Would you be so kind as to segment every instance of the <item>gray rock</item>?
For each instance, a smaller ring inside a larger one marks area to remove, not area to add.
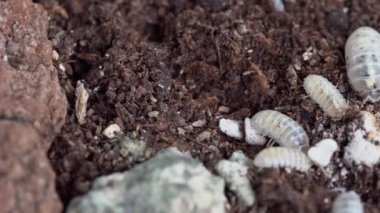
[[[201,163],[181,153],[175,148],[171,148],[160,152],[153,158],[146,162],[133,168],[129,171],[113,174],[96,179],[90,192],[83,196],[74,199],[69,205],[67,209],[68,213],[86,212],[99,213],[115,213],[119,212],[132,213],[147,212],[152,213],[189,212],[212,212],[219,213],[225,211],[226,199],[224,193],[224,181],[220,178],[211,174]]]
[[[144,152],[146,148],[146,142],[142,140],[132,139],[128,137],[125,137],[121,142],[119,146],[120,146],[120,154],[124,157],[128,157],[131,163],[132,163],[139,159],[144,157]]]
[[[227,187],[237,195],[240,205],[244,208],[248,207],[253,205],[255,201],[255,196],[249,181],[248,174],[248,163],[249,159],[245,156],[243,152],[239,150],[240,151],[235,151],[232,155],[229,160],[220,160],[216,166],[216,169],[220,175],[225,181],[227,185]]]

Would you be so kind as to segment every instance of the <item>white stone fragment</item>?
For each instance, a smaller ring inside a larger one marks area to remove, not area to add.
[[[223,118],[219,120],[219,129],[228,136],[229,136],[236,139],[242,139],[243,135],[241,128],[243,122],[229,119],[225,119]]]
[[[303,59],[304,61],[308,61],[312,58],[313,54],[312,52],[304,52],[303,55]]]
[[[332,139],[324,139],[312,147],[308,150],[308,156],[312,161],[320,166],[324,167],[328,165],[334,152],[338,150],[339,148],[336,141]]]
[[[67,208],[67,213],[80,213],[84,212],[99,213],[113,212],[114,213],[132,212],[167,213],[192,213],[199,212],[224,213],[227,200],[224,194],[224,180],[212,174],[202,165],[202,163],[187,156],[180,152],[175,148],[171,148],[160,152],[153,158],[122,173],[115,173],[110,175],[97,178],[94,182],[91,189],[87,194],[77,197],[71,201]]]
[[[206,123],[206,121],[204,120],[198,120],[194,122],[193,121],[192,126],[198,128],[199,127],[203,127]]]
[[[58,67],[62,72],[65,72],[66,70],[65,66],[63,64],[59,64]]]
[[[283,1],[284,0],[272,0],[272,4],[275,11],[279,12],[283,12],[285,11],[285,7]]]
[[[55,50],[53,50],[52,53],[52,58],[55,62],[56,61],[59,59],[59,55],[57,51]]]
[[[177,130],[178,134],[181,135],[185,135],[186,134],[186,130],[180,127],[178,127]]]
[[[85,88],[83,83],[80,81],[78,81],[77,84],[75,93],[76,97],[75,107],[77,120],[78,120],[79,124],[84,124],[87,110],[87,103],[89,96],[89,94]]]
[[[245,118],[244,120],[244,124],[245,140],[248,144],[257,145],[262,145],[266,143],[266,138],[258,134],[256,130],[251,126],[250,118]]]
[[[196,137],[197,141],[201,142],[207,140],[211,137],[211,133],[208,131],[204,131],[201,133]]]
[[[243,152],[239,150],[240,151],[235,151],[232,155],[229,160],[220,160],[216,166],[216,170],[225,181],[228,188],[236,194],[242,207],[245,208],[253,205],[255,201],[255,196],[250,183],[248,176],[248,163],[249,159],[245,156]]]
[[[6,62],[8,62],[8,58],[9,59],[7,55],[4,55],[3,57],[3,61]]]
[[[159,113],[158,111],[152,111],[148,113],[148,116],[152,118],[154,117],[158,117]]]
[[[230,108],[225,106],[220,106],[218,109],[219,112],[224,113],[229,113],[230,112]]]
[[[349,192],[344,192],[338,196],[337,197],[334,201],[332,208],[332,213],[364,213],[364,209],[363,204],[359,195],[354,191],[347,191]]]
[[[344,159],[348,162],[352,163],[353,162],[357,164],[363,164],[369,167],[371,167],[379,162],[380,158],[380,147],[376,145],[365,139],[365,132],[362,130],[358,130],[354,133],[354,137],[345,148]]]
[[[110,139],[115,137],[121,132],[121,128],[116,124],[112,124],[110,125],[106,128],[105,127],[104,131],[101,133],[105,136]]]

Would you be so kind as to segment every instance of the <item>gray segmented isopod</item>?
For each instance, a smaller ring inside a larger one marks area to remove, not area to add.
[[[347,72],[349,81],[354,90],[367,101],[376,102],[380,100],[380,34],[374,29],[370,27],[360,27],[353,32],[349,37],[345,45],[345,53]]]
[[[346,100],[336,87],[329,81],[325,78],[321,76],[317,75],[308,75],[304,80],[304,88],[306,92],[311,98],[314,101],[319,105],[326,114],[334,119],[338,120],[342,118],[345,114],[348,107]]]
[[[345,192],[339,195],[335,200],[333,204],[332,211],[334,213],[364,213],[364,209],[360,197],[357,193],[353,191],[348,191],[350,192]]]
[[[292,168],[301,171],[307,171],[311,167],[311,163],[307,156],[300,150],[292,148],[282,147],[271,147],[263,150],[257,154],[253,162],[255,166],[263,168]]]
[[[286,147],[299,148],[309,147],[309,138],[302,126],[288,116],[281,113],[277,111],[271,110],[264,110],[255,114],[251,119],[251,126],[256,130],[258,134],[271,137],[278,143],[282,146]]]

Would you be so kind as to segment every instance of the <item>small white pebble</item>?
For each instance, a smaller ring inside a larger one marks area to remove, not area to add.
[[[209,131],[205,131],[201,133],[197,136],[196,140],[197,138],[197,141],[201,142],[205,140],[208,140],[210,138],[211,134]]]
[[[250,118],[245,118],[244,121],[244,125],[245,139],[246,143],[254,145],[262,145],[266,143],[266,138],[258,134],[256,130],[251,126]]]
[[[347,191],[349,192],[344,192],[338,196],[337,197],[334,201],[332,208],[332,213],[364,213],[364,208],[359,195],[354,191]]]
[[[194,129],[192,125],[188,125],[183,128],[188,131],[193,131],[193,129]]]
[[[312,58],[313,54],[312,52],[307,52],[303,53],[303,60],[306,61],[310,60]]]
[[[320,166],[324,167],[328,165],[334,152],[338,150],[338,146],[336,141],[332,139],[324,139],[312,147],[308,150],[308,156],[312,161]]]
[[[102,134],[108,138],[110,139],[115,137],[121,132],[121,128],[116,124],[112,124],[110,125],[105,129],[104,130]]]
[[[150,96],[150,101],[151,99],[152,103],[157,103],[158,101],[154,96]]]
[[[229,119],[225,119],[223,118],[219,120],[219,129],[228,136],[229,136],[236,139],[242,139],[243,135],[241,130],[242,122],[240,121],[233,120]]]
[[[53,50],[52,53],[52,58],[55,62],[56,61],[59,59],[59,55],[57,51],[55,50]]]
[[[285,7],[283,1],[281,0],[272,0],[272,5],[275,11],[279,12],[283,12],[285,11]]]
[[[224,113],[229,113],[230,112],[230,108],[229,108],[225,106],[220,106],[218,109],[219,112]]]
[[[66,69],[63,64],[59,64],[58,67],[63,73],[64,71],[65,73]]]
[[[152,111],[148,113],[148,116],[152,118],[154,117],[158,117],[159,113],[158,111]]]
[[[340,172],[340,174],[343,178],[344,177],[348,174],[348,172],[346,168],[342,168]]]
[[[86,46],[87,45],[87,41],[85,40],[80,40],[79,43],[80,46]]]
[[[179,127],[177,129],[178,134],[181,135],[185,135],[186,132],[183,128]]]
[[[301,64],[299,63],[297,63],[293,65],[294,69],[299,71],[300,69],[301,71]]]
[[[6,62],[8,62],[8,56],[6,55],[3,56],[3,61]]]
[[[198,120],[194,122],[193,121],[192,126],[197,128],[198,127],[203,127],[206,123],[206,121],[204,120]]]

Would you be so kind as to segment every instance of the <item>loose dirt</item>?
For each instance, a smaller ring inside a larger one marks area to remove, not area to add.
[[[251,159],[262,147],[252,146],[225,136],[218,129],[218,119],[223,118],[242,119],[264,109],[275,109],[288,115],[300,123],[306,130],[313,144],[324,138],[335,138],[342,149],[348,142],[349,123],[357,117],[359,110],[378,111],[380,104],[363,104],[350,87],[347,80],[344,57],[344,44],[349,34],[359,26],[368,25],[380,30],[379,14],[380,4],[372,0],[356,1],[334,0],[330,1],[290,0],[285,1],[286,13],[274,12],[268,1],[236,0],[133,0],[129,1],[73,0],[60,1],[40,0],[51,16],[49,35],[59,56],[55,65],[61,68],[60,81],[66,92],[70,107],[63,130],[56,139],[48,155],[57,174],[57,189],[65,205],[73,197],[88,191],[92,180],[101,175],[130,168],[132,164],[119,154],[119,139],[108,139],[100,133],[110,124],[116,123],[131,137],[142,138],[148,142],[147,157],[166,147],[175,146],[192,154],[212,170],[218,160],[229,157],[233,151],[240,149]],[[343,149],[334,155],[332,166],[327,171],[317,168],[306,174],[273,170],[258,171],[252,166],[251,177],[258,201],[251,211],[261,210],[269,212],[328,212],[339,188],[355,189],[362,196],[367,212],[379,212],[379,168],[346,167],[341,160]],[[320,74],[332,81],[350,102],[350,109],[345,118],[337,122],[327,117],[315,103],[308,98],[302,87],[302,81],[309,74]],[[83,80],[90,93],[85,124],[80,125],[75,116],[75,85],[78,80]],[[227,192],[231,205],[230,212],[241,212],[232,193]],[[192,122],[205,121],[205,125],[193,127]],[[158,116],[147,116],[153,111],[159,111]],[[198,136],[202,133],[206,136],[201,142]]]

